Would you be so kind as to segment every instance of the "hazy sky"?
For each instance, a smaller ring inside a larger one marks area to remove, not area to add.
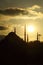
[[[35,40],[36,38],[36,33],[38,32],[42,35],[41,38],[42,42],[43,40],[43,0],[0,0],[0,35],[4,35],[9,33],[11,30],[12,32],[15,25],[17,29],[17,34],[21,37],[23,38],[23,34],[25,34],[21,32],[24,32],[23,26],[25,25],[23,24],[33,25],[35,28],[35,30],[32,36],[32,33],[29,33],[30,39],[31,40]]]
[[[34,5],[38,5],[42,7],[43,7],[43,0],[0,0],[0,8],[4,8],[11,7],[26,7],[24,8],[29,7]]]

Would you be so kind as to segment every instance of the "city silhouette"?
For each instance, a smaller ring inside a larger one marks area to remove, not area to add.
[[[41,35],[37,33],[37,40],[31,41],[29,43],[28,39],[28,35],[26,35],[26,26],[24,29],[24,40],[19,37],[16,33],[16,26],[14,29],[14,32],[11,32],[0,41],[0,57],[1,61],[0,59],[0,64],[13,64],[18,65],[16,64],[22,65],[35,64],[41,64],[42,63],[43,65],[43,42],[40,42],[39,37]],[[26,42],[26,38],[27,36],[27,40]]]

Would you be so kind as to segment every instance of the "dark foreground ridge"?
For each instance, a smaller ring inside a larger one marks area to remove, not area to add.
[[[43,42],[36,41],[27,43],[20,38],[18,37],[20,36],[18,36],[13,32],[9,33],[0,43],[0,64],[8,64],[21,65],[26,65],[31,64],[29,65],[34,64],[43,64]]]

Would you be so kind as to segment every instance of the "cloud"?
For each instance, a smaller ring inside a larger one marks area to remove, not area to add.
[[[43,11],[42,7],[41,7],[38,5],[33,5],[32,7],[26,8],[10,8],[2,10],[0,10],[0,19],[1,21],[5,20],[6,22],[6,20],[15,19],[34,19],[43,18],[43,12],[41,11]]]
[[[28,8],[30,10],[43,13],[43,8],[41,6],[37,5],[33,5],[32,7]]]
[[[33,17],[42,18],[43,18],[43,11],[42,7],[41,7],[38,5],[34,5],[31,7],[27,8],[27,10],[32,18],[33,15]]]
[[[0,26],[0,30],[7,30],[8,28],[4,26]]]
[[[34,5],[31,7],[28,8],[32,10],[36,9],[38,9],[42,8],[38,5]]]
[[[12,9],[14,8],[10,8],[8,9],[0,10],[0,14],[5,15],[12,16],[22,14],[23,15],[27,15],[28,13],[26,10],[18,8]]]

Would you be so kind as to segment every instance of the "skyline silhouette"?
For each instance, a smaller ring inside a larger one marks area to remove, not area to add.
[[[23,35],[24,38],[22,38],[25,42],[29,42],[30,41],[29,38],[30,36],[29,36],[29,32],[27,32],[27,28],[26,27],[28,26],[25,24],[25,26],[24,26],[24,31],[23,32],[24,32],[24,35]],[[36,35],[36,39],[34,40],[33,41],[37,40],[37,41],[40,41],[40,36],[41,36],[41,34],[39,34],[38,32],[36,33],[37,35]],[[18,35],[17,33],[17,30],[15,26],[13,30],[14,33]],[[4,35],[0,35],[0,40],[3,39],[5,36]],[[31,31],[30,31],[31,32]],[[34,33],[34,32],[33,33]],[[20,36],[19,36],[20,37]],[[31,41],[32,41],[32,40]]]
[[[29,42],[29,31],[27,34],[27,30],[26,25],[25,23],[24,30],[24,40],[25,42]],[[37,32],[36,39],[35,38],[34,42],[35,40],[40,41],[40,36],[42,35]],[[17,32],[16,28],[17,27],[14,27],[14,31],[16,35],[16,30]],[[33,31],[33,33],[34,33],[34,32]]]
[[[14,33],[16,32],[10,32],[4,39],[0,41],[0,57],[1,61],[0,59],[0,64],[13,64],[17,65],[15,64],[23,65],[32,64],[30,65],[35,64],[41,64],[42,63],[43,65],[43,42],[37,41],[38,40],[34,41],[27,42],[22,39],[18,36],[16,36],[18,35]]]

